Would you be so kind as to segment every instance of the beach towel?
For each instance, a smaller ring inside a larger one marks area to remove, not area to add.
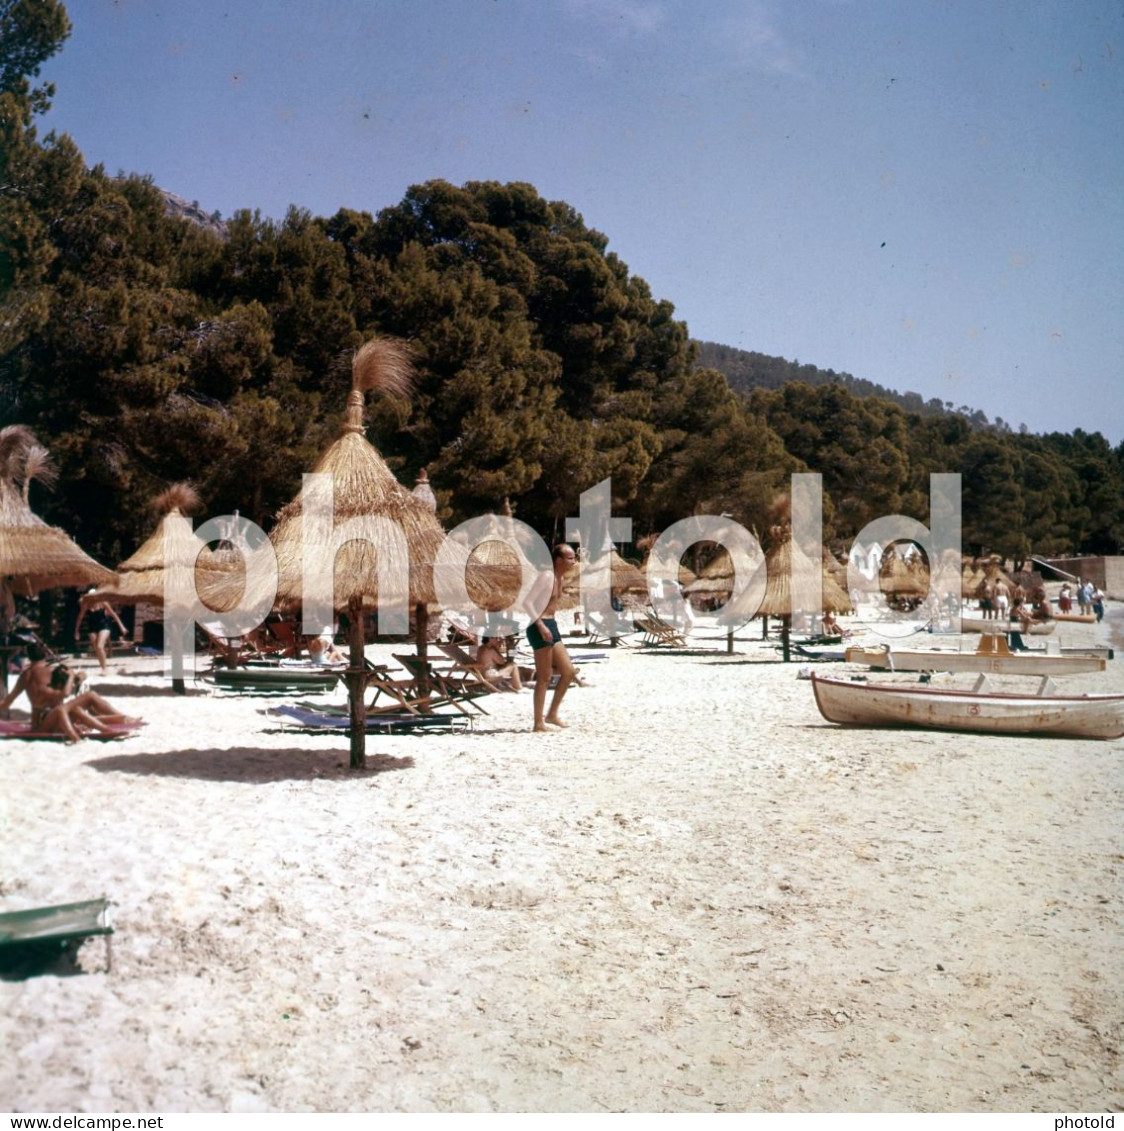
[[[66,740],[66,734],[50,731],[32,730],[29,721],[0,720],[0,738],[17,738],[29,740]],[[83,737],[104,740],[114,740],[128,737],[134,734],[138,728],[130,726],[111,727],[111,732],[91,731]]]

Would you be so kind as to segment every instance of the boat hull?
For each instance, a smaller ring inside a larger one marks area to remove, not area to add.
[[[867,665],[872,669],[907,671],[976,672],[996,674],[1025,674],[1033,676],[1077,674],[1106,670],[1106,660],[1102,657],[1038,653],[1031,655],[1025,653],[1000,655],[934,650],[907,651],[894,649],[851,647],[846,652],[847,662]]]
[[[960,628],[960,632],[993,633],[999,632],[1003,633],[1012,632],[1036,635],[1049,635],[1055,631],[1056,624],[1054,620],[1032,622],[1027,629],[1022,629],[1019,621],[1014,621],[1009,624],[999,620],[969,617],[962,617]]]
[[[904,727],[1002,734],[1109,739],[1124,737],[1124,695],[1070,696],[1045,696],[976,692],[897,684],[870,684],[819,677],[813,673],[812,680],[816,702],[822,716],[830,722],[851,726]]]

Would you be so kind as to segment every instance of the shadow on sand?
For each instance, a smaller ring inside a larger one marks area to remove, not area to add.
[[[117,683],[105,683],[100,681],[88,686],[99,694],[108,697],[115,695],[121,697],[142,697],[183,698],[211,695],[211,689],[207,687],[196,688],[188,687],[185,692],[178,692],[169,684],[159,686],[141,685],[123,682]]]
[[[185,750],[143,754],[123,754],[92,758],[84,763],[99,772],[120,772],[133,774],[261,784],[284,781],[313,780],[331,778],[350,780],[414,767],[413,757],[394,757],[382,754],[367,754],[365,769],[353,771],[348,768],[348,749],[344,742],[339,748],[328,750],[311,750],[307,748],[265,749],[260,748]]]

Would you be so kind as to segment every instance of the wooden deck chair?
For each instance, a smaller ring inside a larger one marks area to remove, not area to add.
[[[661,646],[686,647],[688,643],[686,636],[673,626],[662,620],[652,612],[645,615],[635,615],[634,620],[635,627],[642,633],[642,642],[645,646],[656,647]]]
[[[492,694],[492,689],[480,680],[454,676],[449,669],[441,670],[431,663],[420,659],[417,655],[393,654],[393,658],[408,672],[417,692],[427,687],[436,694],[438,703],[451,705],[455,709],[467,715],[469,706],[481,714],[489,713],[475,700],[484,695]]]
[[[235,668],[246,660],[261,655],[257,645],[243,636],[227,636],[220,622],[215,621],[205,622],[201,621],[196,624],[205,641],[215,667]]]
[[[624,643],[625,637],[632,635],[638,630],[634,622],[632,629],[622,632],[618,630],[615,636],[610,634],[601,617],[593,613],[587,613],[585,619],[586,631],[588,638],[585,646],[596,647],[617,647]]]
[[[293,624],[288,621],[267,622],[263,629],[264,638],[258,642],[259,650],[266,655],[278,655],[289,658],[294,658],[300,656],[300,643]]]
[[[431,694],[417,695],[417,682],[413,677],[406,679],[395,679],[385,665],[372,665],[366,673],[366,688],[373,691],[370,701],[364,709],[368,719],[381,714],[406,713],[413,715],[428,714],[441,704],[440,697]],[[389,702],[380,704],[380,698],[386,698]]]
[[[452,662],[447,674],[455,678],[476,679],[484,684],[492,691],[501,691],[510,686],[510,680],[505,677],[490,677],[485,674],[484,667],[460,645],[450,642],[437,642],[436,647]]]
[[[105,922],[109,900],[103,898],[84,902],[44,907],[0,914],[0,969],[11,975],[22,971],[25,975],[50,964],[67,951],[75,952],[86,938],[100,935],[106,938],[106,970],[110,970],[112,961],[111,938],[114,929]]]

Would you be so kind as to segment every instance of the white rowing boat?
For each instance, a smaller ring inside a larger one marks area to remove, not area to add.
[[[1104,657],[1023,652],[1014,654],[1009,650],[1005,636],[998,634],[981,635],[976,652],[963,652],[937,649],[925,650],[898,650],[889,645],[876,648],[853,646],[847,649],[845,656],[847,662],[865,665],[873,669],[905,671],[977,672],[1008,675],[1017,674],[1048,676],[1085,673],[1105,670],[1107,661]]]
[[[978,690],[935,689],[929,685],[907,684],[874,684],[819,677],[813,673],[812,680],[817,706],[826,720],[844,725],[906,727],[1005,734],[1042,735],[1110,739],[1124,737],[1124,694],[1090,695],[1024,694]]]

